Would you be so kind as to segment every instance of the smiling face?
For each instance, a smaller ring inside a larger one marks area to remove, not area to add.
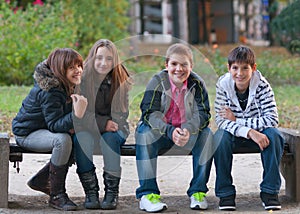
[[[75,85],[79,85],[81,83],[82,69],[83,71],[82,66],[77,64],[77,65],[70,66],[67,70],[66,73],[66,77],[71,83]]]
[[[192,65],[188,56],[180,54],[171,54],[169,58],[165,65],[167,70],[168,70],[168,74],[170,79],[176,86],[180,88],[183,84],[185,80],[187,80],[190,74],[192,69]]]
[[[231,50],[228,56],[228,70],[230,73],[232,77],[239,92],[243,93],[248,87],[249,87],[251,78],[254,71],[256,71],[255,55],[253,51],[249,47],[245,46],[239,46]]]
[[[256,64],[254,64],[252,68],[251,65],[250,65],[246,63],[238,63],[234,62],[236,63],[232,63],[230,67],[228,64],[228,69],[234,81],[239,92],[243,92],[249,87],[251,78],[253,73],[256,69]]]
[[[108,48],[104,47],[99,47],[97,50],[94,63],[94,67],[96,71],[98,74],[102,74],[106,75],[107,74],[112,70],[113,66],[113,55],[111,51]]]

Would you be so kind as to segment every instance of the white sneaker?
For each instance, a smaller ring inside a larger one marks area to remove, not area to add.
[[[206,194],[201,192],[197,192],[199,193],[194,193],[190,198],[191,202],[190,204],[190,208],[196,210],[205,210],[209,207],[208,206],[207,200],[205,196],[206,196]]]
[[[153,193],[151,194],[143,195],[139,203],[139,209],[148,212],[157,212],[168,209],[167,208],[167,205],[164,203],[160,202],[160,196],[157,194],[153,194]]]

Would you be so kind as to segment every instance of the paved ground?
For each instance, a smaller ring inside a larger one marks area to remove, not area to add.
[[[167,203],[169,207],[164,213],[224,213],[218,210],[218,200],[214,195],[214,189],[215,173],[213,168],[211,172],[211,176],[208,185],[210,190],[208,193],[209,209],[203,212],[195,211],[189,209],[189,200],[185,193],[191,177],[191,157],[159,157],[158,180],[163,201]],[[49,160],[50,155],[37,155],[27,154],[23,157],[24,161],[20,164],[21,172],[18,174],[10,162],[9,193],[9,209],[0,209],[0,213],[60,213],[62,212],[51,208],[47,205],[48,197],[27,187],[26,182],[31,176]],[[235,183],[237,190],[237,211],[233,213],[249,213],[266,212],[261,205],[259,197],[259,185],[262,172],[259,154],[234,155],[234,163],[233,174]],[[78,211],[69,213],[145,213],[138,210],[138,202],[135,198],[134,193],[138,183],[134,157],[122,157],[123,176],[120,186],[120,203],[117,210],[112,211],[94,210],[87,210],[83,209],[82,204],[84,200],[84,194],[76,172],[76,166],[71,167],[67,179],[67,191],[71,199],[80,206]],[[300,205],[292,202],[284,195],[284,179],[282,185],[282,190],[280,194],[280,199],[282,203],[282,210],[275,213],[299,213]],[[95,162],[97,166],[97,173],[101,188],[100,197],[103,198],[102,169],[102,156],[95,156]]]

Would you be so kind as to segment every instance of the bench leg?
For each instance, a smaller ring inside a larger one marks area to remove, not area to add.
[[[294,196],[295,194],[295,200],[296,202],[300,202],[300,154],[300,141],[296,142],[295,142],[294,146],[294,150],[293,152],[294,156],[295,172],[294,170],[295,176],[295,182],[294,186],[291,185],[290,187],[291,191],[295,191]],[[299,136],[298,139],[299,141]]]
[[[9,165],[9,154],[10,150],[9,145],[9,138],[8,134],[4,133],[0,133],[0,188],[1,192],[0,197],[0,208],[8,208],[8,193]]]
[[[286,153],[282,158],[281,165],[280,163],[281,172],[285,180],[286,185],[285,189],[286,195],[290,197],[293,201],[300,202],[300,154],[300,136],[296,134],[290,133],[289,132],[284,130],[282,132],[286,140],[286,143],[289,145],[290,153]]]
[[[296,178],[295,165],[295,161],[292,153],[288,153],[288,154],[283,155],[280,165],[280,169],[283,176],[285,180],[285,194],[292,199],[295,200],[296,196],[295,186],[296,184]]]

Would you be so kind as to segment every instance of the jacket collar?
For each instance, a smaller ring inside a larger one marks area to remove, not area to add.
[[[35,69],[33,77],[34,77],[34,79],[41,89],[48,91],[53,88],[55,88],[60,86],[60,83],[58,79],[54,74],[52,70],[50,69],[45,60],[37,65]]]
[[[228,97],[229,95],[230,99],[234,101],[234,103],[238,103],[238,101],[236,95],[234,84],[235,86],[235,84],[229,72],[227,72],[227,73],[220,77],[218,82],[217,85],[223,89],[223,90],[228,92]],[[254,71],[250,81],[249,90],[249,99],[248,103],[252,101],[253,100],[255,96],[256,90],[262,77],[261,73],[257,70],[255,71]]]

